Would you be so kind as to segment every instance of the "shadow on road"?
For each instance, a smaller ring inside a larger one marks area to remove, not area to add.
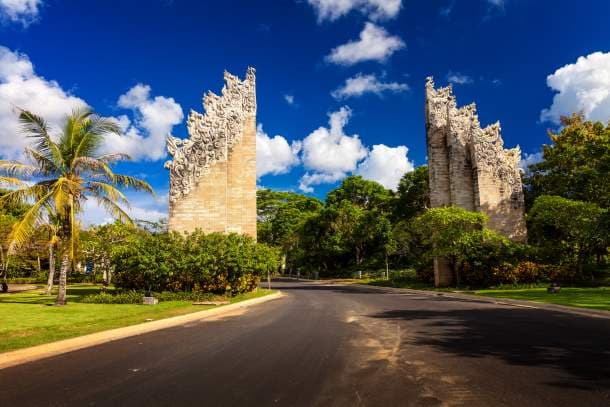
[[[585,389],[610,388],[610,322],[547,311],[493,308],[482,309],[438,310],[392,310],[369,316],[376,318],[415,322],[419,328],[416,338],[409,340],[409,345],[431,346],[441,351],[467,357],[496,357],[514,365],[547,367],[559,370],[565,378],[547,384],[555,386]]]
[[[359,294],[370,294],[400,296],[409,296],[410,300],[425,301],[442,301],[468,303],[474,303],[487,304],[490,302],[474,298],[470,299],[468,298],[448,297],[441,293],[435,294],[431,293],[410,293],[396,292],[389,288],[386,291],[381,288],[370,288],[360,285],[334,284],[330,283],[326,284],[314,283],[310,281],[283,280],[279,279],[273,281],[281,284],[273,287],[285,291],[294,290],[317,291],[325,291],[338,293]]]

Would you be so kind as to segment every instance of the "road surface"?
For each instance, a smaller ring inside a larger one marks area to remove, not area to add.
[[[287,294],[285,298],[262,304],[235,315],[163,330],[86,349],[0,371],[0,406],[396,406],[610,406],[610,320],[557,312],[419,294],[385,292],[374,289],[302,282],[280,282],[275,285]]]

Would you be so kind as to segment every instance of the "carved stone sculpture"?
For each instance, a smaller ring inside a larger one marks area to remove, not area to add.
[[[256,238],[256,100],[254,68],[248,68],[245,81],[225,71],[224,76],[225,83],[220,96],[208,91],[204,98],[205,115],[191,110],[187,123],[189,138],[183,140],[169,135],[166,148],[173,159],[166,162],[165,167],[170,170],[169,213],[169,230],[190,232],[196,229],[201,229],[206,232],[229,232],[246,233]]]
[[[433,79],[428,77],[426,85],[426,126],[431,207],[458,206],[471,211],[482,211],[489,216],[488,227],[516,241],[524,241],[526,237],[526,229],[524,219],[524,197],[519,164],[521,153],[519,147],[505,151],[500,133],[500,124],[496,123],[484,128],[480,127],[475,104],[458,108],[450,87],[435,89]],[[453,270],[447,259],[439,258],[435,260],[435,282],[437,286],[444,286],[453,284]]]

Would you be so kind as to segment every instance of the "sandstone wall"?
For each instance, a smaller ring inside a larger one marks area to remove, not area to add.
[[[469,210],[483,211],[489,218],[488,227],[516,241],[524,241],[526,237],[523,190],[519,166],[520,152],[519,148],[504,150],[501,136],[499,122],[481,130],[474,103],[458,109],[450,87],[436,89],[430,77],[426,85],[426,126],[431,208],[454,205]],[[451,285],[453,281],[453,272],[451,263],[447,259],[439,258],[434,261],[436,286]]]
[[[225,71],[225,83],[221,97],[210,92],[204,97],[205,115],[191,111],[188,121],[189,139],[183,140],[168,136],[168,150],[173,159],[165,164],[170,171],[169,227],[170,231],[189,232],[200,229],[207,233],[215,232],[248,234],[256,239],[256,105],[254,69],[248,68],[247,78],[243,81]]]

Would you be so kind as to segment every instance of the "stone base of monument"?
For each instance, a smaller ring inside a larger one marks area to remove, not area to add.
[[[154,305],[158,304],[158,299],[154,297],[150,296],[144,296],[143,299],[143,304],[146,305]]]

